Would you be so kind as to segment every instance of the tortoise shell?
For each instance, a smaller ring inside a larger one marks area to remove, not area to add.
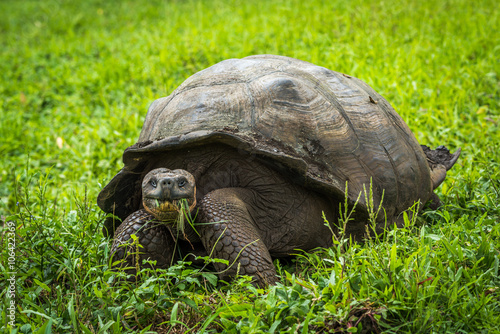
[[[347,196],[352,205],[362,193],[356,210],[367,211],[367,204],[364,189],[368,190],[372,181],[373,202],[376,209],[382,201],[388,218],[395,217],[419,200],[425,202],[430,198],[433,188],[426,156],[410,129],[386,100],[361,80],[306,62],[282,56],[259,55],[238,59],[225,60],[191,76],[169,96],[154,101],[149,109],[137,144],[126,149],[123,156],[124,167],[99,194],[98,204],[106,212],[113,213],[122,219],[140,207],[140,183],[151,158],[160,154],[165,156],[187,151],[192,147],[214,143],[225,144],[266,163],[278,170],[291,175],[293,180],[308,188],[343,200],[348,182]]]

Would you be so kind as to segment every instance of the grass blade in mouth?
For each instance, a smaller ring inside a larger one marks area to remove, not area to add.
[[[194,227],[194,220],[192,216],[191,215],[191,211],[189,203],[190,202],[186,199],[184,198],[176,201],[176,205],[179,211],[179,215],[176,221],[176,228],[180,233],[184,235],[185,234],[186,224],[186,220],[196,234],[200,235],[199,234]]]

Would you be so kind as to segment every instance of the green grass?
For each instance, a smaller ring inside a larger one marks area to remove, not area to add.
[[[19,1],[0,1],[0,213],[2,217],[1,269],[5,278],[11,277],[8,260],[9,222],[16,223],[15,269],[16,321],[12,333],[157,333],[210,332],[294,333],[383,331],[389,333],[500,333],[500,126],[500,30],[498,6],[494,0],[476,1],[360,1],[141,1]],[[99,233],[104,216],[95,203],[98,192],[121,167],[121,153],[137,139],[149,102],[167,95],[190,75],[223,59],[265,53],[291,56],[358,77],[380,92],[404,118],[421,143],[464,149],[461,158],[437,192],[445,205],[438,211],[424,211],[416,221],[408,221],[406,228],[393,231],[381,239],[350,245],[341,239],[333,248],[299,256],[292,263],[276,262],[282,283],[265,290],[253,288],[244,277],[230,284],[218,282],[212,273],[181,263],[165,271],[145,272],[137,285],[118,281],[123,274],[111,271],[108,262],[110,243]],[[8,333],[9,281],[1,279],[0,328]]]

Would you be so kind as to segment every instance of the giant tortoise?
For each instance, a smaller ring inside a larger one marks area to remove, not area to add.
[[[344,197],[355,214],[346,226],[346,232],[359,241],[367,232],[370,210],[382,209],[373,224],[377,233],[390,226],[401,225],[403,212],[415,204],[440,201],[433,191],[442,181],[459,156],[461,150],[452,155],[443,145],[433,150],[419,144],[407,125],[384,98],[359,79],[302,61],[282,56],[259,55],[223,61],[191,76],[169,96],[154,101],[149,108],[138,142],[125,150],[123,157],[124,167],[99,194],[98,204],[103,211],[115,215],[105,222],[104,233],[115,237],[112,250],[116,259],[124,259],[129,266],[135,266],[134,247],[120,247],[132,241],[132,233],[141,245],[139,258],[156,260],[156,267],[163,268],[180,256],[175,249],[209,255],[227,261],[216,261],[215,266],[221,278],[229,278],[239,274],[251,275],[257,285],[274,284],[277,275],[271,258],[288,256],[298,249],[305,250],[332,245],[332,234],[339,217],[339,203],[344,203]],[[189,213],[195,218],[191,225],[182,219]],[[333,227],[325,226],[324,216]],[[371,186],[371,200],[367,195]]]

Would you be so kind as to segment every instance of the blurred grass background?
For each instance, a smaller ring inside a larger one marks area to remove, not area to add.
[[[422,327],[431,332],[443,327],[453,332],[494,330],[500,315],[498,286],[500,167],[500,100],[499,61],[500,57],[499,10],[496,1],[435,0],[427,1],[344,1],[226,1],[32,1],[0,1],[0,212],[3,221],[14,220],[18,227],[18,326],[21,333],[34,333],[44,326],[55,332],[85,332],[85,328],[104,328],[106,323],[114,323],[109,332],[124,332],[147,327],[183,332],[189,328],[197,332],[201,327],[189,311],[184,311],[191,324],[181,327],[172,317],[172,305],[160,307],[156,302],[135,313],[128,313],[132,302],[110,300],[117,290],[103,283],[104,299],[89,284],[100,277],[113,277],[106,264],[108,242],[100,236],[101,215],[95,203],[98,192],[121,167],[121,152],[137,140],[149,102],[170,93],[189,76],[224,59],[269,53],[294,57],[360,78],[384,96],[402,116],[422,144],[447,146],[452,150],[462,146],[462,157],[438,192],[446,205],[441,212],[425,212],[419,224],[431,224],[432,234],[445,236],[449,245],[460,235],[455,246],[470,254],[476,248],[489,256],[483,269],[466,262],[453,270],[492,271],[480,284],[468,277],[457,281],[461,298],[469,298],[471,286],[477,288],[475,299],[485,304],[473,317],[490,315],[488,319],[464,321],[466,305],[458,299],[451,301],[442,296],[430,308],[434,313],[426,319],[425,299],[409,306],[405,297],[393,295],[394,300],[409,308],[404,312],[376,294],[351,296],[344,308],[354,300],[383,305],[392,315],[380,320],[388,331],[392,328],[411,331]],[[230,300],[210,290],[192,290],[200,300],[217,299],[206,311],[209,315]],[[247,312],[234,317],[229,323],[213,318],[207,330],[232,330],[245,319],[250,319]],[[324,328],[346,328],[352,313],[332,316],[338,325]],[[79,303],[81,315],[74,323],[69,309]],[[283,320],[273,329],[286,331],[294,327]],[[144,316],[146,320],[134,326],[131,314]],[[444,293],[451,287],[441,281],[435,288]],[[248,331],[272,327],[272,323],[248,327]],[[308,259],[304,265],[305,273],[316,267]],[[75,279],[70,286],[63,282],[66,274]],[[300,323],[293,330],[314,330]],[[3,238],[2,261],[5,270],[5,242]],[[449,267],[449,259],[433,255]],[[284,278],[283,282],[292,288],[297,284]],[[164,315],[171,323],[159,326]],[[45,316],[21,312],[31,309]],[[419,251],[421,245],[414,245],[408,251]],[[314,313],[327,312],[324,305]],[[128,328],[117,319],[127,319]],[[475,235],[482,240],[467,240]],[[239,300],[248,300],[235,292]]]

